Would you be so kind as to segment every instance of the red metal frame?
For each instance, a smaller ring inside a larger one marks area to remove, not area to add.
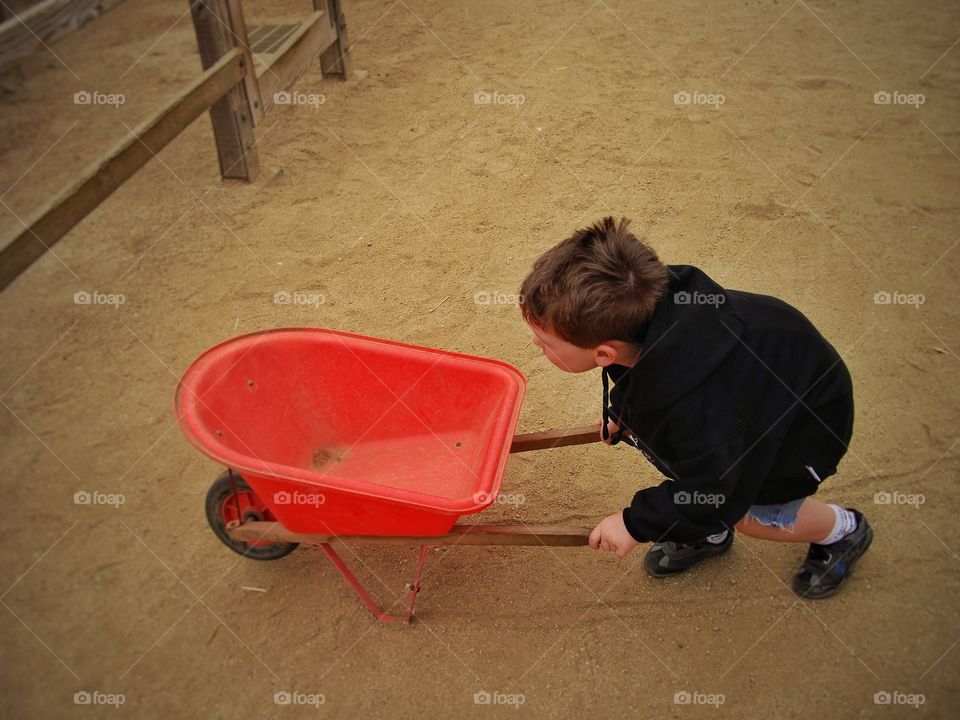
[[[345,541],[361,541],[377,543],[405,543],[426,540],[433,542],[421,543],[415,578],[410,587],[409,605],[403,620],[409,623],[414,615],[414,606],[421,584],[427,551],[445,544],[526,546],[581,546],[587,544],[590,529],[564,526],[515,526],[481,525],[455,526],[451,533],[434,537],[322,535],[297,534],[284,530],[282,524],[269,517],[281,530],[271,529],[267,532],[257,531],[257,539],[264,544],[275,542],[295,542],[319,546],[357,596],[380,622],[388,622],[401,619],[384,611],[367,591],[328,541],[335,538]],[[596,442],[599,438],[600,423],[590,425],[517,435],[513,439],[509,452],[515,453]],[[241,526],[232,528],[234,534],[245,525],[258,525],[262,523],[243,523],[238,490],[233,468],[228,467],[233,497],[224,500],[224,521],[228,520],[226,508],[232,500]],[[252,544],[257,544],[253,539],[242,535],[236,538]]]
[[[319,545],[333,566],[338,570],[360,599],[380,622],[387,622],[400,619],[399,616],[393,616],[385,612],[372,597],[346,565],[340,556],[327,542]],[[420,550],[416,576],[411,586],[409,604],[404,621],[409,623],[412,619],[416,597],[421,588],[420,581],[425,563],[426,554],[429,549],[438,546],[422,545]]]

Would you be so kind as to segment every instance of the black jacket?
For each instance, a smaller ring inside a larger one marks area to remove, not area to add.
[[[800,311],[773,297],[723,288],[696,267],[672,264],[669,289],[658,304],[642,338],[643,351],[633,368],[613,364],[603,372],[614,381],[609,412],[640,450],[668,480],[637,492],[622,515],[628,531],[637,541],[693,541],[733,526],[753,504],[781,503],[815,494],[820,480],[834,473],[852,435],[853,399],[850,375],[839,354]]]

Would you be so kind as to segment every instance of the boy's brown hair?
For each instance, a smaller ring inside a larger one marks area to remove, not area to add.
[[[651,248],[627,229],[631,220],[606,217],[599,222],[578,231],[540,256],[520,288],[521,312],[527,322],[547,330],[578,347],[592,348],[610,340],[636,341],[642,335],[658,301],[664,295],[668,282],[668,270]]]

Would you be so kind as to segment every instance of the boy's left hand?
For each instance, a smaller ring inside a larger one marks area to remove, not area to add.
[[[605,517],[592,531],[589,538],[590,548],[607,550],[615,552],[618,557],[622,559],[639,543],[630,535],[624,524],[622,514],[618,512]]]

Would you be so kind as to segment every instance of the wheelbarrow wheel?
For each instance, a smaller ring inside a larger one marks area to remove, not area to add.
[[[260,560],[273,560],[281,558],[291,553],[298,547],[297,543],[263,541],[250,543],[232,539],[227,533],[227,523],[253,521],[275,521],[276,519],[266,505],[253,491],[238,473],[234,471],[232,483],[229,471],[225,471],[214,481],[207,494],[205,506],[207,520],[215,535],[231,550],[248,558]]]

